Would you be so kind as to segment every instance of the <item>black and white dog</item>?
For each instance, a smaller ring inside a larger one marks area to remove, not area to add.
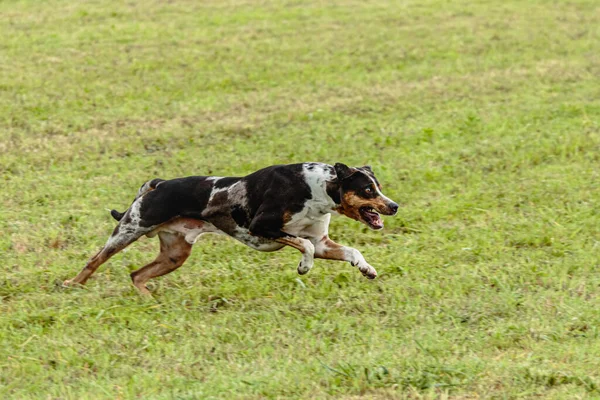
[[[194,176],[170,180],[154,179],[143,184],[130,207],[123,214],[114,210],[110,213],[119,223],[103,248],[94,256],[74,279],[65,281],[65,285],[84,284],[97,268],[115,254],[144,235],[151,237],[158,235],[160,239],[160,253],[154,261],[131,274],[134,285],[144,294],[149,294],[146,284],[149,279],[170,273],[182,265],[191,253],[192,246],[200,235],[206,233],[226,234],[254,249],[267,252],[278,250],[287,245],[297,249],[303,254],[297,270],[299,274],[305,274],[312,268],[315,257],[320,258],[347,261],[358,268],[367,278],[374,279],[378,274],[358,250],[335,243],[327,236],[331,213],[336,212],[359,221],[376,230],[384,228],[379,214],[395,215],[399,206],[382,194],[380,185],[369,166],[353,168],[340,163],[332,165],[311,162],[306,163],[270,166],[243,177]]]

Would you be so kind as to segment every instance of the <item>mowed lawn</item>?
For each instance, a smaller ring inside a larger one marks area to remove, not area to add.
[[[599,398],[600,390],[600,4],[597,0],[395,1],[4,1],[0,5],[0,397],[20,399],[198,399],[329,398],[358,399]],[[105,241],[115,225],[107,209],[124,210],[145,180],[193,175],[243,175],[270,164],[304,161],[372,165],[387,195],[402,205],[398,216],[385,218],[386,228],[378,233],[341,216],[331,223],[331,237],[359,249],[380,274],[370,282],[347,263],[319,260],[307,276],[296,275],[299,252],[289,248],[275,253],[258,253],[226,237],[203,236],[186,264],[175,273],[153,281],[154,300],[142,300],[130,283],[129,273],[155,258],[159,241],[144,238],[103,266],[83,289],[62,289],[59,283],[74,276]]]

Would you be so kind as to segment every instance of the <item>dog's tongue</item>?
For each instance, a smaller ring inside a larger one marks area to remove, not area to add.
[[[379,229],[383,228],[383,221],[380,216],[380,215],[373,213],[368,213],[367,215],[371,226],[377,229]]]
[[[373,225],[379,229],[384,227],[383,221],[379,215],[378,214],[376,218],[374,218]]]

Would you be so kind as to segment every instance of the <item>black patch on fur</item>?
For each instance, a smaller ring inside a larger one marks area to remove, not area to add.
[[[246,228],[248,228],[250,224],[247,213],[246,212],[242,206],[236,204],[232,206],[231,211],[231,216],[238,226]]]
[[[310,199],[312,195],[310,189],[303,176],[303,164],[273,165],[241,178],[246,182],[248,198],[248,211],[250,222],[249,229],[252,234],[270,239],[292,236],[281,231],[284,224],[284,214],[294,214],[302,210],[306,201]]]
[[[367,165],[360,168],[359,169],[366,173],[369,176],[374,180],[378,188],[381,189],[381,186],[379,182],[375,176],[370,166]]]
[[[215,182],[214,186],[216,189],[228,187],[232,185],[234,183],[240,180],[240,178],[236,177],[223,177],[225,178],[221,178]]]
[[[181,178],[164,181],[155,189],[145,194],[141,203],[140,212],[141,219],[140,226],[145,227],[155,226],[170,220],[178,216],[199,216],[202,211],[206,206],[213,186],[211,181],[203,176],[193,176],[191,177]]]
[[[337,179],[334,181],[328,181],[326,184],[326,191],[327,193],[336,204],[341,204],[340,185],[340,184]]]
[[[155,189],[158,184],[165,181],[165,180],[160,178],[156,178],[152,180],[151,180],[149,184],[150,188]]]
[[[337,177],[339,181],[342,181],[349,178],[351,176],[356,172],[355,168],[348,167],[348,166],[342,163],[335,163],[334,167]]]
[[[341,182],[342,190],[344,192],[348,191],[352,191],[356,193],[356,195],[362,198],[369,199],[378,197],[378,194],[374,187],[374,185],[367,173],[361,170],[356,170],[358,171],[352,174],[352,175]],[[370,193],[366,192],[369,187],[371,189]]]

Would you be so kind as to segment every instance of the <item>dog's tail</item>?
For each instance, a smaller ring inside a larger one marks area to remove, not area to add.
[[[158,178],[145,182],[140,188],[134,200],[134,202],[147,193],[155,189],[160,183],[166,181],[163,179]],[[122,212],[122,213],[114,209],[110,211],[111,215],[115,220],[120,221],[126,213],[128,211]]]

